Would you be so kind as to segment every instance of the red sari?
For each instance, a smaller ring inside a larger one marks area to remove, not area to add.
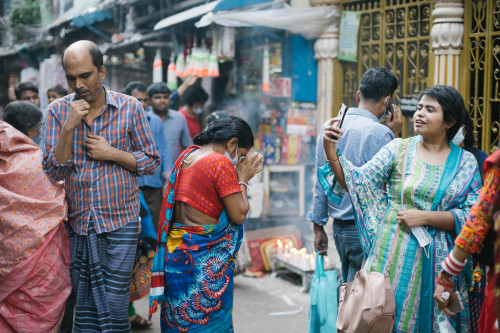
[[[471,210],[469,218],[455,241],[456,246],[470,253],[476,253],[481,250],[485,238],[491,228],[495,227],[497,231],[497,238],[500,234],[498,231],[500,222],[500,149],[497,152],[486,159],[484,167],[484,184],[478,202]],[[495,306],[499,302],[500,290],[500,283],[496,282],[500,275],[500,239],[497,239],[495,246],[495,267],[490,267],[487,276],[484,301],[478,323],[478,333],[488,333],[496,331],[494,328],[497,317]]]

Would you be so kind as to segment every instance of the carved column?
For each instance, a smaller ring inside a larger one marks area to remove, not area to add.
[[[453,86],[458,89],[459,83],[459,55],[463,46],[464,24],[464,5],[463,0],[435,0],[435,6],[432,13],[433,19],[433,27],[431,31],[432,46],[435,56],[435,71],[434,84],[441,84]]]
[[[322,33],[318,37],[314,45],[315,59],[318,63],[318,76],[317,123],[318,134],[322,126],[328,119],[332,117],[334,93],[335,89],[334,78],[334,61],[337,57],[338,53],[339,38],[338,15],[337,15],[334,22]],[[311,0],[311,6],[325,6],[325,10],[336,10],[338,14],[338,5],[339,1],[325,0]]]

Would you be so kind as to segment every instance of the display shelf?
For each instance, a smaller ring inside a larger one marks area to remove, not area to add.
[[[264,214],[271,216],[304,216],[305,206],[305,169],[304,165],[266,165],[264,168],[264,183],[265,195]]]

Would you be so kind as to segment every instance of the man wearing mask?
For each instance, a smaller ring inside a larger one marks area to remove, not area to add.
[[[152,110],[155,114],[159,116],[162,121],[171,156],[174,163],[181,154],[181,150],[185,149],[193,144],[186,121],[183,115],[177,111],[169,109],[170,103],[170,91],[165,83],[155,83],[149,86],[147,90],[147,94],[151,105],[148,109],[148,112]]]
[[[398,136],[402,127],[402,114],[399,108],[391,104],[391,98],[398,85],[396,76],[386,68],[378,67],[367,70],[362,76],[360,82],[360,87],[356,95],[358,107],[348,109],[342,127],[344,134],[337,144],[344,156],[356,166],[362,166],[367,162],[384,146]],[[327,255],[328,239],[324,229],[329,217],[333,217],[333,234],[336,247],[340,257],[342,270],[342,279],[344,283],[352,281],[356,273],[361,267],[363,259],[363,252],[354,221],[354,214],[349,193],[345,194],[339,205],[329,201],[319,181],[316,178],[313,200],[313,210],[307,214],[307,218],[314,223],[314,245],[316,251],[320,251],[320,255]],[[327,120],[318,137],[317,150],[315,162],[316,168],[324,166],[326,162],[325,153],[322,140],[325,127],[331,120]],[[382,125],[379,121],[387,117],[386,125]]]
[[[194,138],[195,135],[201,132],[201,127],[199,119],[200,116],[203,111],[203,107],[206,102],[208,98],[207,92],[200,86],[191,86],[187,91],[185,95],[185,105],[179,108],[179,112],[185,117],[190,133],[191,138]]]

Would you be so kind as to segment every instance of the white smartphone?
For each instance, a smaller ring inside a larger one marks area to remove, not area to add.
[[[338,127],[341,128],[345,118],[345,116],[347,113],[347,107],[343,102],[342,104],[338,114],[337,118],[340,118],[340,120],[338,124]]]

